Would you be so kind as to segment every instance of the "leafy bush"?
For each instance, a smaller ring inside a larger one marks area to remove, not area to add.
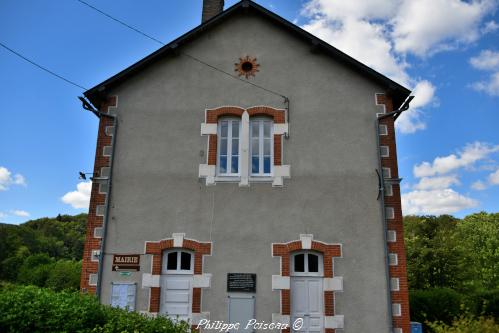
[[[496,324],[493,318],[486,318],[482,317],[475,319],[470,316],[465,317],[461,317],[457,319],[450,325],[440,322],[428,323],[428,325],[434,333],[499,333],[499,325]]]
[[[499,290],[493,290],[487,291],[476,292],[468,296],[467,298],[470,309],[475,316],[493,316],[499,319]]]
[[[110,307],[99,304],[95,297],[67,291],[57,292],[32,286],[14,286],[5,284],[0,287],[0,332],[33,333],[51,332],[108,333],[126,333],[145,332],[158,333],[162,332],[175,333],[184,333],[188,331],[187,323],[176,324],[164,317],[154,318],[149,318],[140,314]]]
[[[452,323],[453,320],[461,314],[465,305],[465,301],[463,296],[454,290],[445,288],[435,288],[435,289],[411,291],[410,294],[410,304],[411,320],[419,322],[424,322],[428,321],[432,322],[438,320],[448,324]]]

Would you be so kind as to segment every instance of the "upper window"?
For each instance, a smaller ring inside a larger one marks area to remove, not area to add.
[[[240,150],[240,142],[239,138],[240,134],[240,121],[237,119],[223,119],[219,121],[219,131],[218,135],[219,139],[218,146],[219,146],[218,153],[218,174],[225,176],[239,176]]]
[[[273,120],[257,118],[250,121],[250,134],[251,168],[251,176],[270,176],[272,173],[273,143],[272,136],[273,138],[272,131]]]
[[[174,251],[170,252],[164,253],[163,258],[163,273],[169,273],[188,274],[193,272],[193,266],[192,261],[193,257],[190,252],[180,251]]]
[[[322,275],[322,257],[320,254],[311,252],[300,252],[292,255],[292,267],[293,275]]]

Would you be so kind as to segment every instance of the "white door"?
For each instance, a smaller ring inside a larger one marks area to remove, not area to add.
[[[324,300],[323,287],[323,283],[322,256],[317,253],[309,252],[300,252],[292,255],[291,297],[291,325],[300,317],[303,321],[303,325],[299,332],[309,333],[322,332],[324,325],[324,308],[323,304]]]
[[[164,252],[163,256],[161,282],[161,292],[160,313],[169,317],[175,320],[182,320],[187,321],[191,320],[192,298],[193,268],[193,255],[186,251],[177,251]]]

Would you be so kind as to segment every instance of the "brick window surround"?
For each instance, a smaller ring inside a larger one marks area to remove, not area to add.
[[[323,268],[324,278],[334,278],[333,262],[333,258],[342,257],[342,248],[341,244],[329,244],[318,241],[311,240],[310,246],[303,247],[303,240],[296,240],[286,243],[276,243],[272,244],[272,256],[281,258],[281,275],[283,276],[290,277],[290,260],[294,252],[302,250],[309,250],[318,252],[323,255]],[[291,316],[291,294],[290,289],[281,289],[281,315]],[[329,291],[324,291],[324,316],[334,316],[335,312],[334,305],[334,291]],[[325,328],[325,333],[334,333],[336,329]],[[282,329],[282,333],[290,333],[290,328]]]
[[[195,275],[203,273],[203,255],[211,255],[212,246],[211,242],[200,242],[190,239],[183,239],[181,246],[175,246],[173,238],[154,242],[146,241],[145,253],[152,255],[152,275],[161,275],[162,269],[162,257],[165,250],[172,249],[184,249],[192,251],[194,254],[194,270],[193,272]],[[161,287],[150,287],[150,299],[149,312],[154,313],[159,313],[160,307]],[[201,313],[201,297],[202,293],[201,288],[193,288],[192,293],[192,314]]]
[[[272,108],[267,106],[258,106],[245,109],[233,106],[226,106],[207,110],[206,111],[206,124],[217,124],[220,117],[229,116],[241,117],[246,109],[250,117],[259,116],[267,116],[273,119],[274,124],[285,124],[285,110]],[[217,157],[217,134],[209,134],[209,141],[208,165],[216,165]],[[274,165],[282,165],[282,158],[281,154],[282,148],[282,135],[276,134],[274,136]]]

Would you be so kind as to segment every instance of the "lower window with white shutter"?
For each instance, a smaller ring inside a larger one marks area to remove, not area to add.
[[[130,311],[134,311],[135,307],[136,291],[136,283],[116,283],[112,282],[111,306],[126,309]]]

